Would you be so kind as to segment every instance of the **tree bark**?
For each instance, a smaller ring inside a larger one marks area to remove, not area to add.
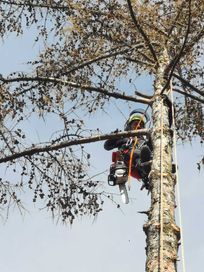
[[[177,267],[176,260],[177,262],[178,243],[180,236],[180,230],[175,221],[175,177],[172,173],[172,132],[169,121],[169,106],[165,103],[165,99],[160,94],[165,85],[164,76],[165,68],[168,64],[168,59],[164,52],[160,59],[160,63],[158,69],[157,76],[154,83],[155,93],[155,98],[152,105],[153,127],[152,135],[153,149],[153,157],[152,168],[149,176],[150,180],[151,206],[148,215],[148,222],[143,227],[147,237],[146,240],[147,244],[146,249],[147,258],[146,263],[146,272],[177,272]]]

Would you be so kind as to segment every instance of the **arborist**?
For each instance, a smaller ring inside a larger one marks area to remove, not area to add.
[[[145,188],[148,189],[149,187],[149,182],[148,175],[151,169],[152,155],[152,146],[151,139],[146,136],[139,136],[135,137],[125,138],[118,139],[106,140],[103,147],[107,150],[111,150],[117,147],[118,151],[112,153],[112,164],[110,168],[110,173],[108,179],[109,185],[115,185],[121,183],[121,177],[123,181],[127,181],[129,175],[139,180],[143,180],[143,185],[141,189]],[[127,121],[124,128],[125,131],[136,130],[145,128],[146,123],[149,121],[149,116],[143,109],[138,109],[131,112]]]

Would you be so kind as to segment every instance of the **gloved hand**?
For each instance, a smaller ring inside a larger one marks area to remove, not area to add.
[[[128,138],[124,138],[116,140],[116,147],[119,148],[121,148],[124,144],[126,147],[127,141],[128,143]]]

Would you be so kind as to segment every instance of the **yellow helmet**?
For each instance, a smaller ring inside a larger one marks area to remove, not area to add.
[[[135,110],[131,112],[127,121],[125,124],[125,130],[129,130],[130,128],[130,124],[134,121],[139,121],[142,127],[143,125],[143,128],[148,121],[149,121],[149,117],[147,113],[142,109],[137,109],[139,110]]]

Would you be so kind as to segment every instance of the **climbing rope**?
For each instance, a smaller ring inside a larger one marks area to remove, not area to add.
[[[184,241],[183,234],[182,219],[181,208],[180,191],[179,180],[177,164],[178,165],[177,151],[176,142],[176,135],[175,122],[175,118],[173,104],[173,95],[172,84],[172,80],[170,83],[170,92],[172,104],[172,127],[174,132],[173,134],[173,138],[174,156],[176,168],[176,173],[177,189],[177,193],[178,209],[178,213],[180,229],[181,243],[181,248],[182,266],[182,271],[185,272],[186,272],[185,263],[185,258]]]
[[[128,187],[130,190],[130,180],[132,168],[132,164],[134,152],[137,144],[138,143],[138,139],[137,136],[135,136],[133,146],[131,150],[129,162],[128,171]],[[141,118],[135,129],[136,130],[137,130],[142,120]]]
[[[174,132],[173,135],[174,158],[176,166],[176,172],[177,190],[178,210],[179,221],[180,229],[181,240],[182,270],[184,272],[186,272],[185,263],[184,241],[183,236],[182,220],[181,209],[180,193],[179,182],[178,171],[177,167],[178,163],[177,154],[176,141],[175,122],[175,118],[173,104],[173,99],[172,82],[170,82],[170,89],[169,91],[171,96],[172,108],[172,127]],[[160,247],[159,251],[160,261],[160,270],[158,271],[162,272],[164,271],[163,254],[164,245],[163,244],[163,231],[164,227],[163,218],[164,209],[163,202],[163,140],[162,142],[163,134],[163,103],[161,103],[161,120],[160,124],[161,128],[161,132],[160,153],[160,178],[161,176],[160,183]]]
[[[163,205],[163,103],[161,103],[161,118],[160,125],[161,129],[160,152],[160,243],[159,252],[160,260],[159,264],[160,266],[160,270],[158,271],[162,272],[164,271],[163,256],[163,247],[164,249],[163,242]]]

